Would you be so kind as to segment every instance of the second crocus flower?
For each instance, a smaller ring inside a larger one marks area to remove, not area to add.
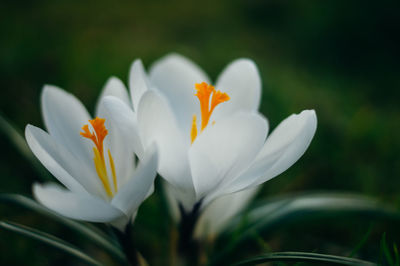
[[[269,127],[266,118],[257,111],[259,106],[261,93],[261,81],[256,65],[250,59],[238,59],[229,64],[218,78],[215,86],[212,86],[208,77],[198,66],[183,56],[172,54],[161,59],[151,66],[148,78],[142,66],[137,60],[131,69],[130,87],[134,110],[116,98],[105,99],[105,105],[111,115],[117,120],[122,112],[129,118],[119,119],[120,124],[132,130],[126,130],[133,140],[141,143],[144,149],[155,142],[159,149],[160,160],[158,170],[160,174],[169,184],[177,203],[183,212],[190,212],[194,206],[203,208],[221,196],[258,186],[285,171],[301,157],[309,145],[315,133],[317,121],[315,110],[306,110],[288,117],[267,137]]]

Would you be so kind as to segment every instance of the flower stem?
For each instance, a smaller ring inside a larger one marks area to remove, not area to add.
[[[125,254],[128,261],[131,266],[139,266],[139,260],[138,255],[133,239],[131,235],[132,229],[132,225],[128,224],[125,229],[125,233],[118,230],[114,230],[115,235],[116,235],[121,246]]]
[[[181,221],[179,225],[178,251],[183,260],[191,264],[185,263],[183,264],[190,265],[197,265],[198,259],[198,243],[193,239],[193,235],[196,223],[200,214],[201,200],[195,204],[190,212],[186,212],[181,204],[179,204],[179,207],[181,215]]]

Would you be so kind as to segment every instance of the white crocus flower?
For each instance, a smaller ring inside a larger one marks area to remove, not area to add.
[[[123,230],[128,221],[134,217],[140,204],[153,191],[153,184],[156,173],[158,157],[155,145],[150,145],[146,151],[141,157],[141,161],[136,168],[132,143],[124,139],[120,129],[115,124],[104,107],[103,101],[105,96],[112,95],[129,104],[128,96],[125,88],[121,81],[116,78],[110,78],[106,85],[100,98],[96,113],[96,118],[91,120],[90,115],[80,101],[72,95],[56,87],[46,85],[42,91],[41,104],[45,124],[48,132],[31,125],[27,125],[25,132],[27,142],[34,154],[64,187],[54,183],[44,184],[34,184],[33,191],[35,198],[41,203],[57,213],[69,218],[93,222],[107,222]]]
[[[261,92],[261,82],[257,68],[253,61],[246,59],[239,59],[229,64],[216,81],[216,87],[209,85],[210,81],[206,74],[192,62],[180,55],[172,54],[157,61],[150,69],[149,82],[144,70],[132,67],[131,75],[137,78],[140,89],[135,100],[136,86],[130,86],[133,103],[134,112],[118,99],[107,99],[105,105],[118,121],[118,114],[122,112],[133,118],[132,124],[137,124],[139,130],[137,134],[144,148],[156,141],[160,158],[158,172],[171,186],[171,190],[176,199],[186,212],[190,212],[195,204],[201,202],[202,208],[220,196],[255,187],[282,173],[298,160],[308,147],[315,132],[317,121],[314,110],[306,110],[298,114],[294,114],[285,119],[267,138],[268,128],[267,120],[258,112]],[[155,89],[148,88],[150,83]],[[121,123],[127,123],[125,117]]]

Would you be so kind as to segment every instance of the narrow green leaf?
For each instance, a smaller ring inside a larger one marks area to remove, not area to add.
[[[5,119],[0,112],[0,131],[3,132],[6,137],[13,143],[16,148],[33,166],[39,175],[41,177],[45,180],[50,180],[51,178],[50,174],[48,173],[35,157],[29,148],[24,138],[20,132],[9,122]]]
[[[103,265],[78,249],[74,246],[69,243],[65,242],[65,241],[54,236],[32,228],[15,223],[3,221],[0,221],[0,227],[20,234],[28,237],[42,242],[59,249],[91,265]]]
[[[338,265],[370,266],[377,265],[374,263],[357,259],[339,256],[330,255],[324,254],[313,253],[303,252],[277,252],[273,253],[269,253],[238,262],[232,265],[237,266],[254,265],[267,262],[278,261],[302,262],[313,263],[320,263]]]
[[[222,237],[229,244],[223,249],[218,252],[212,262],[216,265],[220,262],[233,251],[235,247],[243,241],[250,238],[256,232],[270,232],[278,227],[306,220],[335,215],[366,215],[371,217],[400,220],[400,214],[395,210],[385,205],[374,199],[360,195],[345,193],[305,193],[302,194],[279,197],[260,202],[252,208],[236,218],[228,225]],[[225,239],[233,235],[237,230],[241,231],[238,237],[230,241]]]
[[[368,239],[372,231],[372,225],[371,225],[368,230],[367,232],[356,246],[353,250],[349,256],[350,257],[352,257],[364,246]]]
[[[388,218],[400,220],[400,214],[396,210],[381,203],[377,200],[365,196],[345,193],[306,193],[308,194],[292,195],[280,197],[259,203],[249,211],[245,212],[246,228],[251,229],[252,231],[261,229],[265,230],[301,219],[304,220],[311,218],[341,213],[344,214],[365,214],[382,218]],[[243,216],[235,218],[225,231],[229,233],[237,229],[241,222]]]
[[[399,266],[400,264],[400,259],[397,246],[396,243],[393,243],[393,249],[395,257],[395,261],[394,264],[395,266]]]
[[[121,250],[118,242],[115,241],[108,236],[103,232],[97,228],[89,224],[85,224],[68,219],[56,214],[33,200],[27,197],[21,195],[15,194],[0,194],[0,202],[6,203],[10,203],[18,205],[24,207],[42,215],[46,216],[57,221],[75,231],[81,234],[99,246],[103,248],[112,254],[116,258],[123,262],[127,261],[126,260],[125,256]]]
[[[381,251],[384,256],[383,257],[388,264],[390,265],[394,265],[394,262],[389,249],[387,245],[386,238],[386,233],[387,232],[383,233],[381,240]]]

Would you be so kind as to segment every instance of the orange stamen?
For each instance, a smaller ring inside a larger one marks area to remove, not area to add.
[[[84,125],[81,129],[85,132],[80,132],[80,134],[84,137],[92,140],[96,146],[102,158],[104,157],[103,154],[103,142],[108,133],[108,132],[104,124],[105,123],[105,119],[96,117],[95,119],[91,120],[89,120],[89,122],[92,126],[94,130],[94,133],[90,132],[89,127],[88,125]]]
[[[230,98],[227,93],[223,93],[219,91],[215,91],[212,97],[211,103],[210,116],[213,111],[215,107],[221,103],[225,102],[229,100],[230,100]]]
[[[211,116],[216,106],[217,106],[221,103],[228,101],[230,98],[227,93],[225,93],[215,90],[215,87],[206,83],[207,82],[203,82],[198,84],[195,84],[195,88],[198,92],[194,95],[199,99],[200,104],[201,118],[201,131],[203,131],[207,126],[209,122]],[[195,116],[193,119],[191,132],[191,136],[192,144],[195,139],[197,135],[197,129]],[[209,101],[211,96],[211,102]]]
[[[94,159],[93,157],[95,168],[99,178],[101,181],[106,192],[109,197],[113,196],[108,175],[104,155],[104,149],[103,144],[105,137],[109,134],[104,124],[106,119],[96,117],[95,119],[89,121],[93,129],[93,132],[90,131],[88,123],[82,127],[83,132],[80,132],[80,135],[91,140],[94,143],[95,147],[93,147]],[[117,182],[114,163],[113,159],[109,150],[108,149],[109,160],[111,169],[112,177],[114,188],[115,194],[117,191]]]
[[[202,130],[207,126],[209,118],[211,114],[209,110],[209,106],[210,98],[211,95],[215,90],[214,86],[208,84],[204,82],[200,83],[202,84],[195,84],[195,88],[198,92],[194,95],[197,96],[200,102],[201,118],[202,118],[201,129]]]

